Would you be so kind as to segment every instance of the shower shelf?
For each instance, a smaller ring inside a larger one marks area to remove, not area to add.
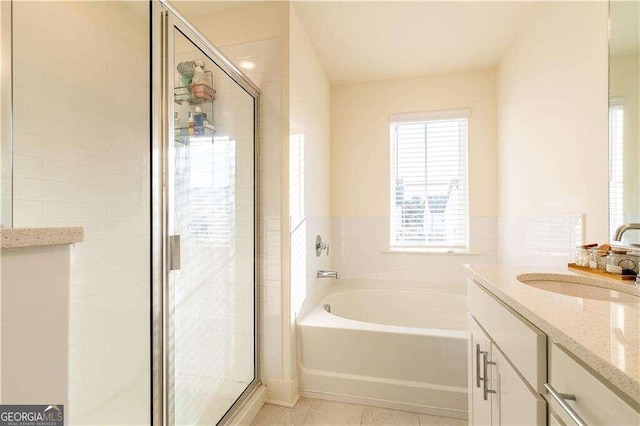
[[[213,88],[206,84],[195,84],[188,86],[180,86],[175,88],[174,93],[174,97],[175,103],[182,105],[182,103],[186,102],[190,105],[199,105],[206,103],[213,102],[216,97],[216,92]]]
[[[188,132],[188,127],[179,127],[175,129],[176,133],[175,137],[175,141],[182,144],[188,144],[192,138],[213,138],[215,135],[215,128],[204,127],[204,134],[195,134],[191,135],[187,134]]]

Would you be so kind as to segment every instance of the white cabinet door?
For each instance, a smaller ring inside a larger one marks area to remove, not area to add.
[[[470,314],[468,317],[468,324],[470,333],[469,344],[469,354],[468,359],[470,364],[468,369],[469,375],[469,421],[470,425],[491,425],[491,395],[488,393],[486,401],[484,398],[483,388],[484,384],[483,379],[483,355],[490,356],[491,345],[490,340],[476,322]]]
[[[551,426],[566,426],[564,422],[550,409],[549,414],[548,421],[548,425]]]
[[[508,426],[515,425],[546,425],[546,403],[542,396],[536,393],[529,387],[503,355],[496,345],[492,343],[490,354],[490,379],[487,384],[490,391],[496,392],[492,395],[492,424]]]

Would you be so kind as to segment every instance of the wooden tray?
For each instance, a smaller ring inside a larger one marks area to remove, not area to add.
[[[571,269],[577,270],[612,279],[623,281],[635,280],[637,276],[633,275],[624,275],[616,274],[596,269],[593,269],[589,267],[580,266],[574,263],[569,263],[568,266]]]

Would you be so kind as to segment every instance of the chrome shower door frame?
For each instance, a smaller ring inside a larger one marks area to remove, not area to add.
[[[183,16],[166,0],[154,0],[150,3],[151,13],[151,50],[152,54],[151,81],[152,99],[151,103],[152,165],[152,201],[151,205],[152,225],[152,322],[151,326],[152,364],[151,412],[153,425],[175,425],[173,408],[170,398],[169,378],[172,373],[172,359],[168,343],[171,330],[169,314],[171,307],[171,289],[169,237],[172,233],[170,202],[172,196],[170,178],[173,166],[170,146],[174,133],[173,124],[173,99],[174,79],[171,70],[174,58],[172,33],[175,28],[195,45],[254,99],[254,287],[254,379],[220,421],[219,425],[228,423],[262,385],[260,377],[258,317],[259,313],[260,264],[259,233],[260,220],[259,201],[259,142],[259,115],[260,89],[214,46]]]

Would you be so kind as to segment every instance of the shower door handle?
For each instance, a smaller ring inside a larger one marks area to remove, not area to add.
[[[181,262],[180,235],[171,235],[168,240],[169,262],[168,261],[169,271],[180,270]]]

